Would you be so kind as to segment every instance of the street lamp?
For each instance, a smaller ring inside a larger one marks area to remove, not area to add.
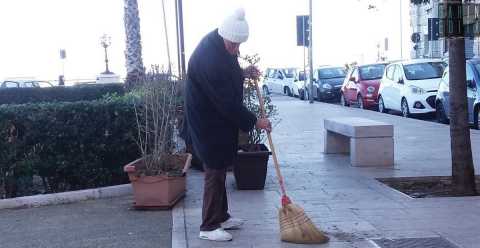
[[[101,45],[104,49],[105,57],[105,64],[106,68],[104,73],[102,74],[111,74],[113,73],[109,71],[108,62],[107,48],[111,45],[111,37],[106,34],[105,33],[102,37],[101,35],[101,42],[100,40]]]

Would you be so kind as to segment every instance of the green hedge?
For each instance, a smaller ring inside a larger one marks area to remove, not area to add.
[[[115,96],[96,101],[68,102],[14,105],[0,105],[0,198],[5,198],[36,194],[58,192],[127,183],[128,179],[122,169],[123,165],[139,157],[139,152],[134,140],[136,133],[135,111],[129,99]]]
[[[0,89],[0,104],[19,104],[45,102],[64,102],[87,101],[96,100],[107,94],[112,94],[123,95],[125,91],[124,89],[124,85],[119,83],[113,84],[98,84],[75,86],[60,86],[44,88],[6,88]]]

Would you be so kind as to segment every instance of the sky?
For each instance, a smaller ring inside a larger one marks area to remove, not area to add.
[[[2,36],[0,40],[0,80],[15,77],[32,77],[45,80],[55,80],[63,72],[67,80],[92,79],[105,70],[104,51],[100,44],[100,37],[104,34],[111,36],[111,45],[108,50],[110,70],[125,77],[125,32],[123,23],[124,5],[122,0],[0,0],[0,28]],[[374,62],[377,56],[377,43],[383,50],[385,37],[389,40],[387,55],[388,59],[400,59],[400,19],[403,27],[403,57],[408,58],[411,51],[410,35],[409,0],[313,0],[313,65],[341,65],[356,61],[362,63]],[[244,7],[250,28],[250,36],[248,41],[241,46],[241,54],[251,54],[258,53],[261,59],[261,68],[272,67],[303,67],[304,49],[296,46],[296,15],[308,15],[308,0],[183,0],[184,12],[185,46],[187,60],[203,36],[220,25],[224,18],[231,14],[237,7]],[[168,66],[166,39],[163,20],[161,0],[138,0],[140,15],[144,65],[148,66],[154,64]],[[177,60],[174,0],[165,0],[166,8],[167,29],[172,68],[176,70]],[[60,49],[66,49],[66,59],[62,62],[59,53]],[[374,4],[378,7],[373,10],[368,10],[368,4]],[[400,18],[400,4],[404,15]]]

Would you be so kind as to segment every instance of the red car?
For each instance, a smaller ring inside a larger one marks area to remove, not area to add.
[[[378,101],[377,97],[381,79],[383,75],[385,67],[388,63],[379,63],[375,64],[371,64],[352,67],[348,72],[341,89],[341,104],[344,106],[356,105],[360,108],[365,109],[373,109],[378,107]]]

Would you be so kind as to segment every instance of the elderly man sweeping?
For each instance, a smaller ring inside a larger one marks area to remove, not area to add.
[[[231,165],[237,153],[238,131],[250,131],[255,127],[271,132],[271,124],[268,119],[258,118],[243,105],[243,88],[244,76],[238,61],[239,48],[241,43],[247,41],[249,34],[249,29],[243,9],[239,9],[231,16],[226,19],[219,28],[206,35],[200,42],[190,58],[188,66],[185,103],[186,101],[186,123],[187,135],[191,142],[195,153],[204,163],[205,176],[202,217],[202,221],[199,238],[214,241],[232,241],[232,235],[225,230],[238,228],[243,224],[243,220],[235,218],[229,215],[225,184],[227,167]]]

